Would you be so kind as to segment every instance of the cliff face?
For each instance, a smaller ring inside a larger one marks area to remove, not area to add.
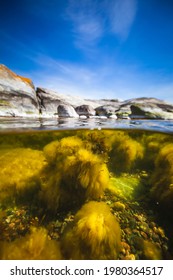
[[[144,97],[122,101],[115,99],[102,99],[98,100],[84,99],[80,97],[61,94],[51,90],[43,88],[37,88],[36,91],[31,80],[27,78],[19,76],[3,65],[0,65],[0,116],[39,117],[74,117],[74,118],[81,117],[97,117],[124,118],[161,119],[173,119],[173,104],[165,102],[156,98],[148,98]]]
[[[39,111],[38,103],[34,86],[31,80],[30,79],[19,76],[14,73],[5,66],[4,65],[0,65],[0,116],[25,116],[38,115]]]
[[[55,91],[43,88],[37,88],[36,92],[37,96],[39,102],[40,110],[43,116],[49,115],[49,116],[53,115],[57,115],[59,106],[64,105],[68,108],[69,108],[69,117],[73,116],[77,118],[78,114],[77,110],[72,114],[71,115],[70,110],[72,113],[72,106],[75,110],[76,108],[76,107],[84,105],[84,104],[90,106],[94,108],[98,106],[99,106],[99,101],[86,100],[80,97],[74,96],[66,95],[56,92]]]

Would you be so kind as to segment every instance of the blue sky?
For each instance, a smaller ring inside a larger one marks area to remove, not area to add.
[[[154,97],[173,102],[173,0],[167,0],[44,0],[8,0],[1,1],[0,10],[0,63],[4,64],[18,74],[31,78],[36,86],[40,86],[55,90],[61,93],[81,96],[87,98],[113,98],[126,99],[140,97]]]

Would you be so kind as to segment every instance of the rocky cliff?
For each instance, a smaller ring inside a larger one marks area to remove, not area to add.
[[[98,118],[107,117],[116,119],[117,118],[163,119],[173,119],[173,105],[157,98],[146,98],[144,97],[122,101],[116,99],[102,99],[98,100],[84,99],[80,97],[61,94],[51,90],[43,88],[39,88],[35,89],[34,85],[30,79],[19,76],[3,65],[0,65],[0,116],[38,117],[70,117],[77,118],[90,117]]]
[[[6,67],[7,66],[1,65],[0,66],[0,116],[21,116],[38,115],[39,111],[38,101],[36,95],[36,94],[33,83],[30,79],[22,77],[17,75]]]

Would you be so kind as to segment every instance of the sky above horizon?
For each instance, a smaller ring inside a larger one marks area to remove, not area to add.
[[[51,0],[7,0],[1,1],[0,10],[0,64],[4,64],[13,71],[18,74],[32,79],[36,87],[44,87],[62,93],[95,99],[106,98],[112,98],[127,99],[141,97],[153,97],[166,100],[173,103],[173,0],[167,0]]]

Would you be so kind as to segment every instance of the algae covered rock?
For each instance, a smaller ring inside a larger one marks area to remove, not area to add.
[[[77,213],[75,216],[73,225],[71,228],[67,228],[62,238],[61,243],[65,256],[69,259],[74,259],[85,260],[89,259],[104,260],[117,259],[120,250],[121,244],[121,230],[118,222],[115,217],[110,211],[109,207],[105,202],[100,202],[90,201],[84,205]]]
[[[76,156],[71,156],[67,157],[67,159],[64,163],[63,171],[62,176],[62,187],[66,188],[73,193],[75,189],[80,192],[84,192],[84,196],[88,199],[97,199],[102,197],[104,193],[104,189],[105,189],[109,181],[109,173],[107,167],[98,156],[90,152],[85,149],[81,149],[74,155]]]
[[[115,201],[117,202],[114,202],[111,206],[114,210],[119,211],[124,211],[126,207],[125,204],[121,203],[123,202]]]
[[[95,154],[96,154],[100,155],[103,159],[103,161],[108,162],[109,160],[110,152],[112,149],[112,144],[117,136],[118,132],[110,130],[100,130],[102,131],[94,130],[90,130],[88,131],[78,131],[78,135],[83,141],[84,147],[89,150],[90,150]]]
[[[25,201],[29,201],[33,200],[33,196],[37,193],[40,186],[40,173],[45,165],[45,158],[42,152],[37,150],[33,150],[29,148],[15,148],[17,149],[2,150],[0,156],[0,178],[1,176],[0,185],[0,202],[11,201],[16,200]]]
[[[166,145],[172,143],[172,136],[168,134],[156,133],[143,132],[143,133],[141,136],[140,142],[143,144],[144,148],[144,156],[142,160],[142,164],[144,169],[149,170],[149,171],[154,169],[155,167],[155,161],[161,149]]]
[[[65,137],[63,138],[59,141],[53,141],[48,144],[44,147],[44,153],[46,158],[48,162],[52,164],[52,165],[56,163],[57,158],[59,158],[62,154],[63,156],[67,155],[71,155],[76,152],[79,148],[83,147],[83,143],[81,139],[79,137],[75,136],[68,136],[70,137]]]
[[[60,205],[64,203],[64,196],[68,200],[72,202],[71,197],[68,192],[62,190],[62,184],[61,184],[63,176],[67,175],[65,172],[64,165],[68,160],[67,156],[71,156],[77,152],[81,148],[83,144],[81,139],[75,136],[65,137],[58,141],[53,141],[44,147],[43,151],[48,163],[42,174],[42,188],[40,194],[40,198],[46,205],[47,209],[52,210],[50,211],[56,212]],[[69,180],[69,186],[71,183]],[[74,192],[75,194],[75,189]]]
[[[162,255],[161,250],[158,246],[157,244],[150,242],[152,241],[144,240],[142,244],[143,246],[143,255],[144,259],[149,260],[160,260],[162,259]]]
[[[53,141],[44,147],[44,154],[49,164],[44,175],[45,179],[43,185],[41,196],[47,205],[49,209],[54,208],[55,212],[59,207],[67,207],[82,205],[87,199],[94,200],[101,198],[109,184],[109,172],[108,167],[116,173],[131,169],[134,165],[136,161],[141,159],[143,155],[143,148],[141,144],[130,137],[127,133],[120,131],[106,131],[78,131],[77,136],[65,137],[59,141]]]
[[[173,209],[173,144],[166,144],[168,145],[163,146],[155,160],[155,170],[153,174],[151,182],[152,186],[151,191],[151,195],[160,206],[164,208],[164,211],[167,211],[169,214],[169,211]]]
[[[144,195],[146,196],[148,192],[145,185],[144,185],[139,176],[135,175],[129,175],[125,173],[120,176],[110,178],[109,184],[106,189],[106,190],[112,197],[112,198],[116,197],[120,198],[124,200],[131,201],[135,199],[139,199],[138,200]]]
[[[116,173],[132,170],[135,166],[136,163],[143,158],[143,146],[137,141],[133,139],[126,133],[119,131],[116,135],[112,144],[112,148],[109,154],[110,158],[110,161],[109,166],[112,171]]]
[[[0,257],[0,259],[5,260],[57,260],[62,259],[60,248],[58,242],[54,240],[50,240],[48,236],[48,233],[46,229],[42,227],[37,228],[32,226],[31,231],[31,232],[27,234],[23,237],[17,239],[11,242],[1,242]]]
[[[41,196],[43,200],[47,205],[48,209],[56,211],[59,207],[68,207],[80,205],[87,199],[97,199],[103,196],[105,189],[109,181],[109,173],[106,165],[98,155],[94,155],[92,152],[82,148],[82,143],[81,139],[74,137],[67,137],[58,142],[58,141],[53,142],[49,144],[44,148],[44,152],[49,163],[47,167],[43,176],[45,179],[43,180]]]
[[[137,167],[138,162],[142,160],[144,152],[144,148],[143,145],[129,135],[131,134],[126,131],[116,130],[105,130],[103,131],[94,131],[78,132],[78,134],[83,140],[85,147],[93,152],[93,153],[98,154],[103,158],[103,160],[107,162],[110,170],[115,173],[124,172],[132,170],[136,165]]]

